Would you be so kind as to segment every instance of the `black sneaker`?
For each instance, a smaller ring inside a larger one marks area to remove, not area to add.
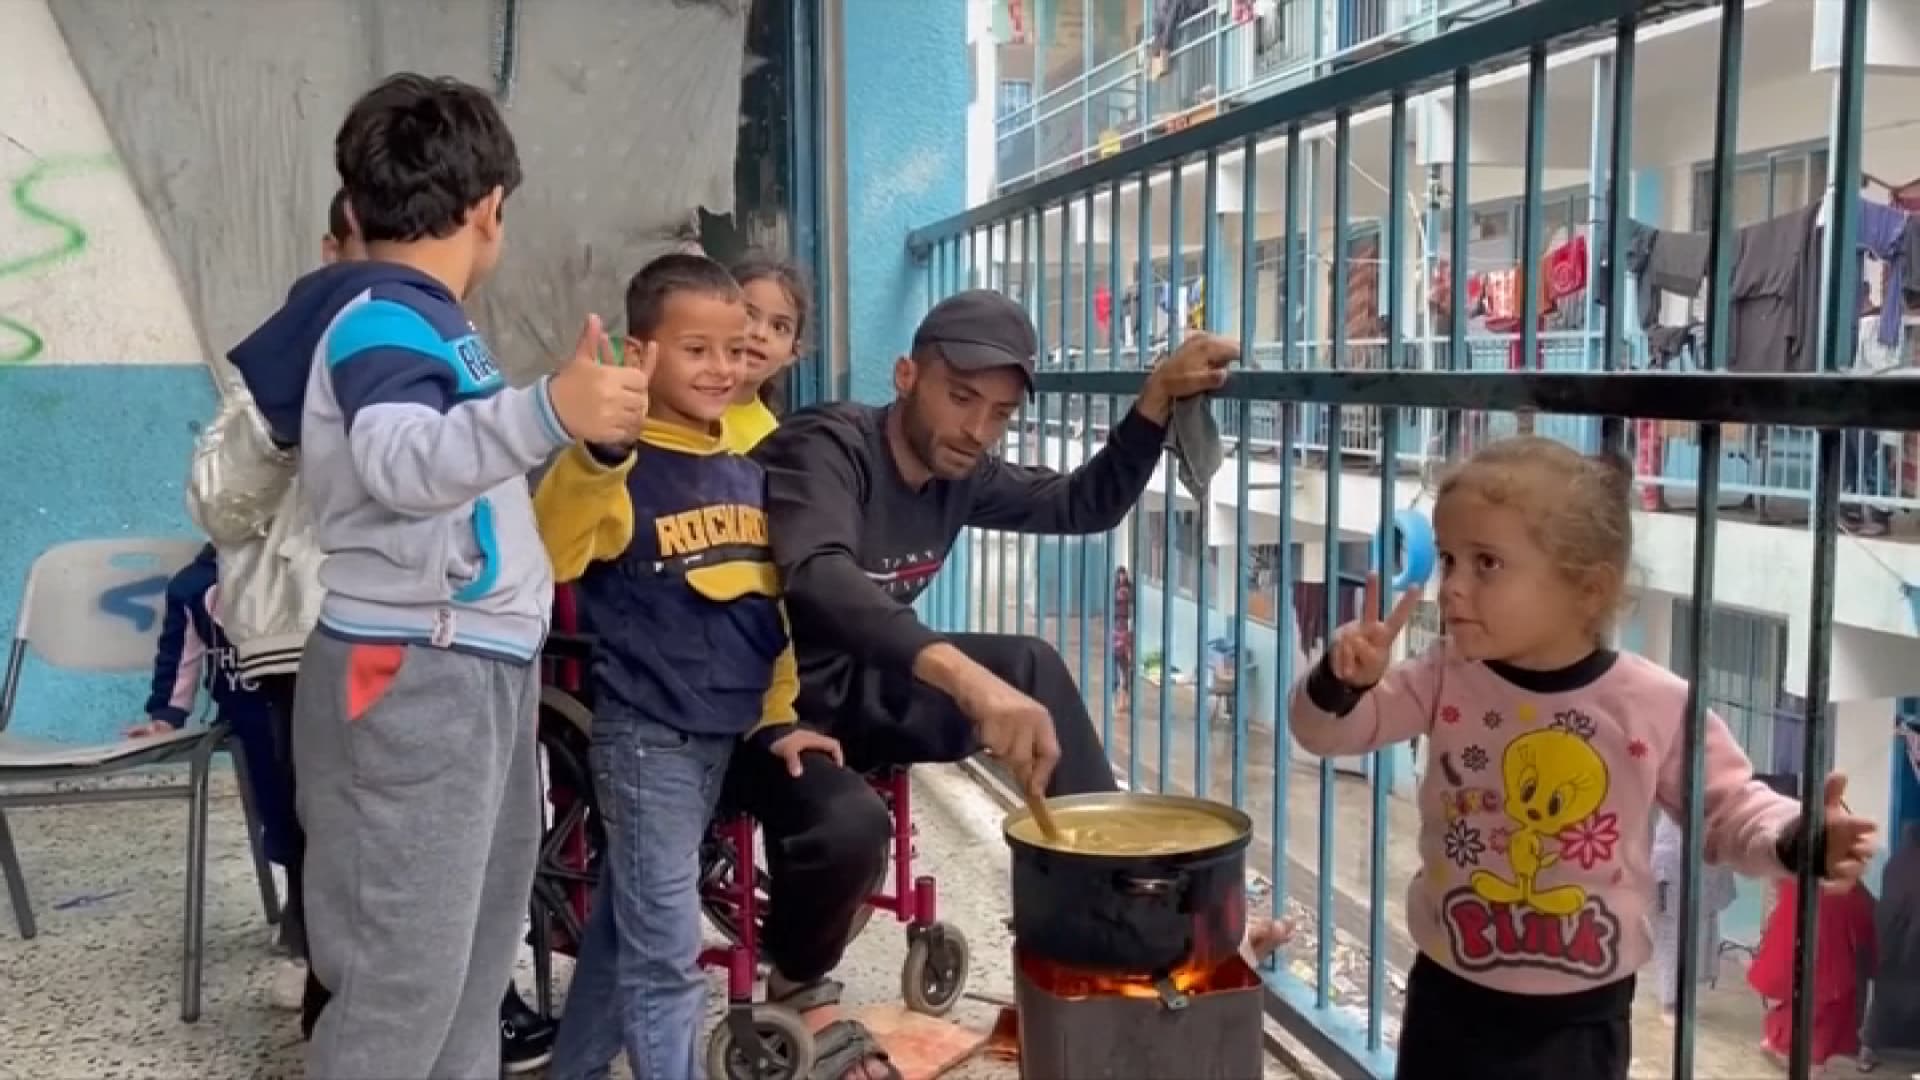
[[[524,1004],[517,994],[510,991],[502,1007],[501,1016],[502,1050],[501,1054],[502,1070],[505,1074],[516,1075],[540,1068],[550,1062],[557,1026]]]

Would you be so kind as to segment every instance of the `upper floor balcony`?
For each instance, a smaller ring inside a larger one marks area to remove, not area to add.
[[[1000,45],[1000,99],[996,126],[996,192],[1010,191],[1062,173],[1349,65],[1511,8],[1532,0],[1127,0],[1135,8],[1122,29],[1135,40],[1103,60],[1074,0],[1063,0],[1053,31],[1056,41],[1040,41],[1039,56],[1068,55],[1049,72],[1032,57],[1010,55],[1026,44]]]

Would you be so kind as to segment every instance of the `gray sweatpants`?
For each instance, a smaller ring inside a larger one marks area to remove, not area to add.
[[[540,817],[535,731],[539,686],[537,668],[423,647],[350,645],[316,630],[302,658],[294,726],[298,811],[306,833],[305,906],[312,971],[333,996],[320,1016],[308,1048],[307,1075],[315,1080],[498,1080],[500,993],[509,984],[537,857]]]

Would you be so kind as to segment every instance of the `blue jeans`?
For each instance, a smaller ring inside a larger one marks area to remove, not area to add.
[[[556,1080],[604,1077],[623,1046],[636,1080],[693,1080],[703,1072],[696,1046],[706,1018],[707,984],[697,965],[703,930],[699,891],[699,851],[737,738],[690,734],[645,718],[615,715],[596,717],[590,760],[607,841],[598,884],[566,1002],[550,1074]]]

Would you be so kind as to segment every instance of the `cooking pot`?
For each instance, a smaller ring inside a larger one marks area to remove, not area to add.
[[[1013,932],[1020,947],[1051,961],[1078,968],[1119,974],[1163,976],[1198,959],[1216,963],[1239,950],[1245,930],[1245,851],[1251,839],[1252,821],[1243,812],[1220,803],[1174,795],[1135,793],[1101,793],[1051,798],[1047,803],[1063,832],[1063,846],[1048,844],[1024,808],[1009,815],[1002,828],[1012,852]],[[1126,817],[1131,833],[1148,833],[1154,818],[1165,818],[1170,836],[1201,823],[1201,832],[1231,838],[1200,843],[1189,849],[1125,855],[1090,843],[1085,851],[1071,848],[1077,825],[1097,828],[1102,815]]]

